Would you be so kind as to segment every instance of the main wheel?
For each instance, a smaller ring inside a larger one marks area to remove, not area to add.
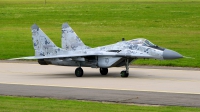
[[[127,71],[121,71],[121,77],[128,77],[129,75],[130,74],[125,72]]]
[[[101,75],[107,75],[108,71],[108,68],[100,68],[100,71]]]
[[[76,76],[78,77],[82,77],[83,75],[83,70],[80,66],[79,68],[76,68],[75,73]]]

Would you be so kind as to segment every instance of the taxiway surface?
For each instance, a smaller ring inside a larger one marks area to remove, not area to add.
[[[119,72],[125,68],[110,68],[108,75],[104,76],[100,75],[99,70],[100,69],[86,68],[83,67],[84,73],[84,77],[77,77],[73,74],[76,67],[56,66],[52,65],[43,66],[33,63],[10,63],[0,62],[0,94],[3,95],[31,96],[44,97],[49,97],[65,99],[75,99],[84,100],[101,101],[105,101],[127,103],[145,104],[156,105],[168,105],[191,106],[200,107],[200,70],[189,69],[185,70],[182,68],[177,70],[175,69],[169,69],[164,68],[162,69],[148,68],[136,67],[138,68],[130,67],[130,74],[128,78],[120,78]]]

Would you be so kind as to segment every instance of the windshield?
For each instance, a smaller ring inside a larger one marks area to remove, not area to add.
[[[149,41],[147,40],[145,40],[143,44],[145,46],[157,46],[155,45]]]
[[[126,43],[133,45],[143,44],[141,45],[151,47],[155,47],[157,46],[148,40],[143,38],[137,38],[139,39],[134,39],[129,41],[129,42]]]

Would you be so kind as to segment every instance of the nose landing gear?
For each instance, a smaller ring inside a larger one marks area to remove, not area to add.
[[[129,75],[130,74],[126,72],[128,71],[122,70],[124,71],[121,71],[120,75],[121,73],[121,77],[128,77]]]

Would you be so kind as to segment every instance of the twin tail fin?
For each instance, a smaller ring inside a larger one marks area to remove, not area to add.
[[[35,24],[33,24],[31,28],[32,32],[32,37],[33,45],[35,52],[35,56],[51,56],[55,55],[60,54],[62,49],[56,46],[44,32]]]
[[[45,33],[35,24],[33,24],[31,28],[32,32],[32,37],[33,45],[35,52],[35,56],[52,56],[65,53],[68,51],[72,51],[88,49],[91,47],[86,46],[77,35],[70,26],[66,23],[65,22],[62,26],[62,44],[61,42],[62,48],[57,47]]]
[[[91,47],[86,46],[81,40],[70,26],[66,23],[65,22],[62,26],[62,42],[61,44],[63,49],[69,50],[70,51],[81,50],[85,49],[89,49]]]

